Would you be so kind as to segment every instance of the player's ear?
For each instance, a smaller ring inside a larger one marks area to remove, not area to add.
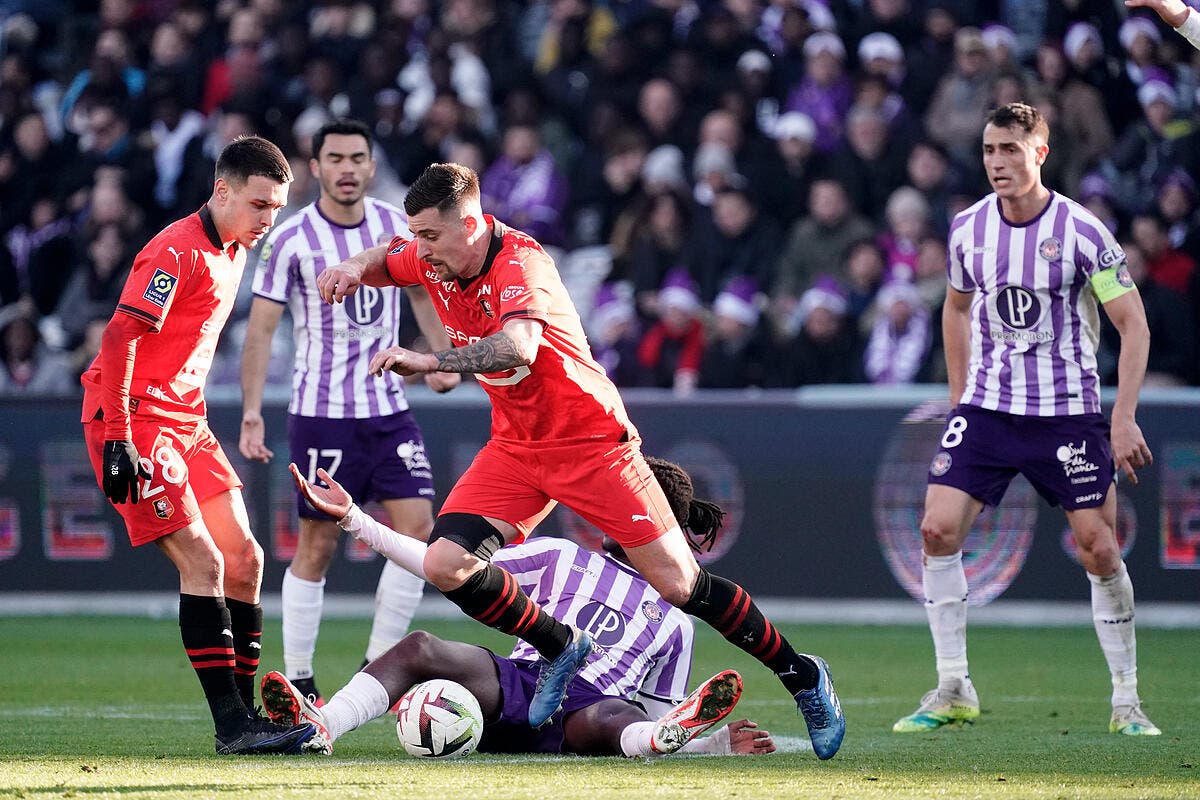
[[[310,158],[309,163],[309,167],[311,176],[316,179],[319,179],[320,176],[319,171],[319,161],[315,158]]]

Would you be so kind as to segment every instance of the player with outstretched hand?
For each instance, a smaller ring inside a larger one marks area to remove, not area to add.
[[[413,237],[366,251],[322,273],[317,284],[326,302],[340,303],[364,286],[425,286],[455,347],[427,355],[396,346],[375,355],[369,368],[373,374],[475,373],[492,403],[492,435],[445,500],[435,523],[423,567],[428,580],[472,618],[531,643],[546,660],[529,713],[530,725],[539,726],[558,709],[571,678],[587,665],[592,649],[589,635],[546,614],[491,557],[501,546],[523,540],[561,502],[620,543],[634,566],[668,602],[712,625],[726,639],[758,659],[778,677],[802,713],[818,758],[831,758],[840,747],[846,725],[826,663],[818,657],[798,654],[741,587],[700,567],[641,453],[639,432],[629,418],[616,388],[593,358],[578,315],[551,258],[533,238],[482,212],[478,175],[463,165],[438,163],[428,167],[409,189],[404,203]]]
[[[335,473],[361,500],[380,500],[394,527],[424,540],[433,526],[433,478],[421,430],[409,406],[402,377],[380,382],[363,379],[372,355],[397,341],[401,319],[401,291],[390,286],[357,293],[352,302],[333,307],[324,305],[316,289],[317,276],[328,266],[407,229],[402,210],[365,194],[375,171],[370,128],[355,120],[334,120],[314,133],[309,168],[319,185],[319,197],[276,228],[263,245],[243,350],[242,367],[243,412],[239,449],[246,458],[267,463],[274,454],[266,445],[265,422],[261,412],[271,341],[287,305],[294,323],[295,357],[287,430],[291,460],[304,465],[313,480],[318,466]],[[325,578],[338,545],[337,527],[298,498],[300,539],[281,586],[284,665],[288,676],[306,693],[318,694],[312,665],[323,608]],[[382,654],[404,636],[423,592],[421,580],[386,562],[376,589],[375,613],[366,649],[367,661]],[[406,293],[419,328],[435,349],[450,346],[426,290],[412,286]],[[427,375],[427,383],[437,391],[448,391],[460,382],[459,374]]]
[[[202,208],[159,232],[137,255],[114,314],[104,331],[100,352],[81,379],[84,389],[82,420],[89,457],[101,488],[123,517],[133,546],[154,543],[178,569],[180,577],[179,621],[184,647],[204,691],[215,725],[216,750],[220,754],[292,752],[315,733],[311,725],[277,726],[252,711],[262,628],[260,597],[264,553],[252,535],[238,477],[207,424],[204,386],[221,331],[233,307],[248,251],[266,234],[285,205],[292,174],[282,151],[265,139],[249,135],[226,145],[217,159],[213,193]]]
[[[537,730],[527,725],[528,705],[536,678],[538,653],[521,641],[507,659],[476,646],[442,640],[418,630],[369,665],[319,709],[279,673],[268,673],[263,680],[264,705],[272,718],[285,722],[312,721],[319,732],[307,748],[327,753],[332,740],[386,712],[414,684],[435,677],[453,680],[466,686],[479,700],[487,722],[480,748],[484,752],[569,752],[584,755],[650,756],[679,751],[721,754],[768,753],[775,749],[768,733],[747,720],[735,722],[703,739],[697,738],[729,714],[741,693],[741,678],[731,669],[712,677],[682,702],[691,666],[693,630],[690,618],[667,603],[622,560],[620,548],[606,538],[607,556],[587,551],[568,540],[542,536],[501,550],[494,556],[539,603],[555,609],[596,636],[603,655],[572,680],[563,711]],[[301,492],[315,508],[337,520],[339,525],[404,569],[420,574],[426,545],[392,531],[363,513],[340,485],[322,474],[326,487],[311,486],[293,465],[292,471]],[[711,541],[724,515],[718,506],[695,498],[690,478],[678,465],[652,458],[647,460],[691,542],[698,548]]]
[[[1174,29],[1190,43],[1195,49],[1200,49],[1200,13],[1186,5],[1182,0],[1125,0],[1124,5],[1129,8],[1148,8],[1154,11],[1163,21]]]

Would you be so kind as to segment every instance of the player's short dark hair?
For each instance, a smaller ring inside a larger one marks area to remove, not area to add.
[[[988,115],[987,122],[999,128],[1006,128],[1017,127],[1029,134],[1039,135],[1045,143],[1049,141],[1049,127],[1044,117],[1038,109],[1025,103],[1013,102],[992,110]]]
[[[717,532],[722,525],[725,512],[717,504],[696,498],[691,477],[680,465],[658,458],[647,456],[646,460],[661,487],[678,522],[688,536],[689,545],[698,552],[711,549]]]
[[[243,184],[252,176],[263,176],[282,184],[290,183],[294,178],[286,157],[277,146],[264,138],[252,135],[238,137],[223,148],[217,159],[215,173],[217,178],[222,178],[228,181]]]
[[[367,144],[367,153],[371,154],[372,142],[371,131],[367,124],[361,121],[347,118],[340,118],[323,125],[314,133],[312,140],[312,158],[319,158],[324,141],[328,135],[355,135],[363,137]]]
[[[474,170],[464,165],[452,163],[435,163],[428,166],[411,186],[404,200],[404,208],[409,217],[433,207],[442,212],[458,207],[465,200],[480,200],[479,177]]]

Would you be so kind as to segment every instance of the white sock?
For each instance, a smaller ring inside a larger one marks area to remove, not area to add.
[[[653,749],[651,745],[651,738],[655,726],[655,722],[645,721],[628,724],[622,731],[620,739],[622,753],[628,757],[647,757],[659,755]]]
[[[966,630],[968,587],[962,563],[962,551],[948,556],[936,556],[924,555],[923,584],[926,611],[935,648],[937,670],[940,684],[967,677]]]
[[[292,680],[311,677],[313,673],[313,658],[322,614],[325,580],[311,581],[297,577],[289,567],[285,572],[282,583],[282,631],[285,674]]]
[[[1124,561],[1111,576],[1102,577],[1087,573],[1091,587],[1091,597],[1094,626],[1111,674],[1113,687],[1112,700],[1113,706],[1134,704],[1138,703],[1136,656],[1136,640],[1134,620],[1134,592]]]
[[[385,653],[405,636],[422,597],[425,581],[387,560],[381,573],[375,598],[375,613],[365,658],[371,661]]]
[[[359,672],[323,706],[321,710],[332,740],[386,713],[391,706],[386,688],[373,676],[365,672]]]

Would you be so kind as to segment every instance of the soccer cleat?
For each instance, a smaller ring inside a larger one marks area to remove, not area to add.
[[[980,708],[977,693],[969,677],[950,683],[941,685],[924,695],[918,709],[911,714],[900,719],[893,726],[893,732],[909,733],[931,731],[946,725],[958,723],[966,724],[971,723],[980,716]]]
[[[1138,704],[1114,707],[1109,728],[1110,733],[1118,733],[1131,736],[1156,736],[1161,735],[1161,730],[1150,721]]]
[[[288,679],[292,684],[301,694],[304,698],[310,698],[310,702],[318,708],[324,706],[325,702],[320,692],[315,683],[315,677],[311,676],[304,678],[292,679]]]
[[[725,718],[732,710],[740,698],[742,691],[742,677],[734,670],[725,670],[704,682],[680,704],[656,721],[651,736],[651,747],[657,754],[667,754],[675,752]]]
[[[279,672],[272,671],[263,676],[261,683],[261,692],[265,711],[270,720],[277,724],[287,726],[305,724],[311,724],[315,732],[301,747],[301,751],[328,755],[332,754],[332,740],[322,712],[315,704],[311,696],[306,698],[296,685]]]
[[[573,638],[560,655],[552,662],[543,663],[535,687],[535,692],[530,701],[528,712],[528,723],[535,728],[540,727],[561,708],[569,684],[585,665],[592,650],[592,638],[585,632],[572,626]]]
[[[288,726],[277,725],[262,716],[257,709],[254,713],[248,712],[245,726],[235,734],[228,737],[215,736],[216,754],[224,755],[295,754],[301,752],[303,745],[316,734],[316,730],[309,722]]]
[[[794,695],[799,711],[804,717],[814,752],[822,760],[831,758],[839,751],[845,732],[845,720],[838,697],[832,683],[829,667],[823,659],[817,656],[804,655],[815,663],[818,669],[818,681],[815,688],[798,692]]]

